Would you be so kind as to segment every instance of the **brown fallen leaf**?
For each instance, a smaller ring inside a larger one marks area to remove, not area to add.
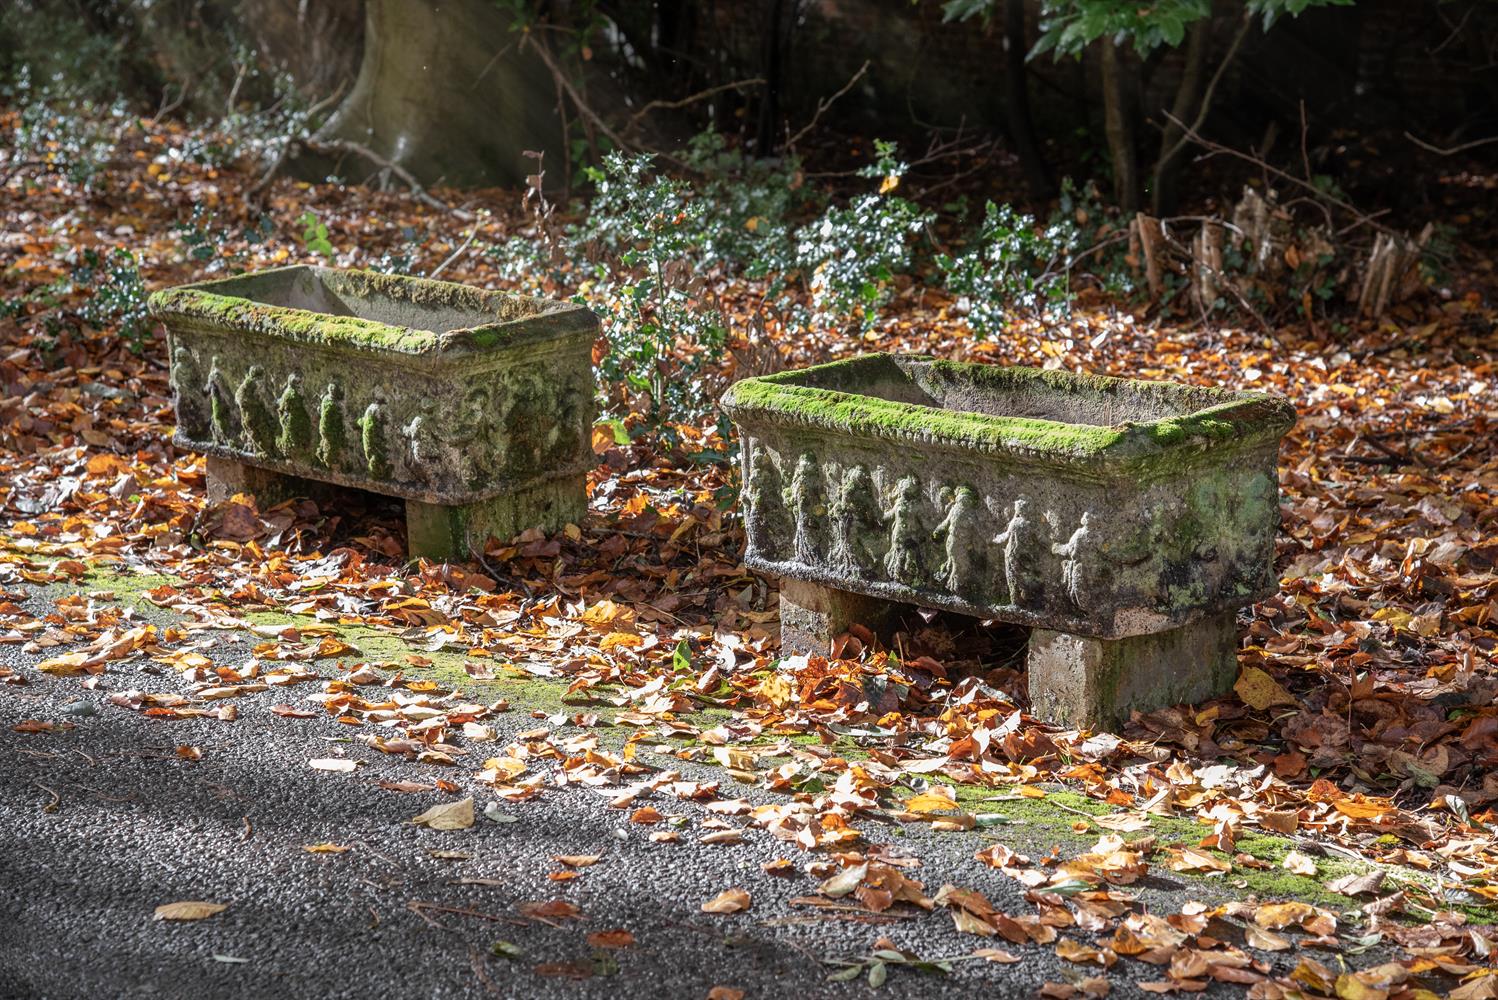
[[[1095,948],[1069,938],[1062,937],[1056,944],[1055,951],[1058,957],[1077,964],[1097,964],[1106,968],[1111,966],[1117,962],[1117,956],[1109,947]]]
[[[1234,691],[1245,704],[1257,710],[1264,710],[1277,705],[1293,706],[1298,704],[1295,698],[1266,672],[1256,667],[1245,667],[1234,686]]]
[[[160,905],[155,908],[154,915],[156,920],[185,921],[201,920],[215,915],[227,909],[228,904],[203,901],[181,901]]]
[[[634,935],[628,929],[612,929],[592,933],[587,936],[587,941],[589,945],[596,948],[615,949],[627,948],[633,945],[635,940]]]
[[[702,904],[701,911],[718,914],[726,914],[738,912],[748,909],[751,904],[751,896],[745,889],[735,887],[725,890],[712,899]]]
[[[602,855],[564,855],[560,856],[552,856],[552,860],[571,868],[585,868],[599,863],[602,859]]]
[[[434,806],[411,820],[413,824],[424,825],[433,830],[454,830],[471,828],[474,824],[475,818],[473,798],[468,797],[456,802],[439,804]]]
[[[720,985],[715,985],[709,991],[707,995],[707,1000],[743,1000],[746,994],[744,990],[732,987]]]
[[[564,900],[551,900],[544,902],[524,902],[517,904],[516,910],[524,916],[555,927],[560,925],[560,921],[569,919],[580,920],[582,915],[578,907]]]
[[[699,842],[706,845],[731,844],[743,843],[744,838],[741,830],[735,829],[729,829],[710,832],[699,838]]]
[[[303,850],[309,853],[344,853],[352,849],[350,846],[337,844],[330,842],[317,843],[319,844],[304,845]]]
[[[1334,892],[1348,896],[1377,893],[1385,880],[1386,873],[1380,870],[1376,870],[1363,874],[1353,874],[1345,876],[1328,884],[1327,888]]]

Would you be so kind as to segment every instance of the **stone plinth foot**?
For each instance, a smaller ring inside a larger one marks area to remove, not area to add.
[[[480,551],[489,537],[508,539],[533,526],[549,532],[558,530],[568,523],[581,523],[588,507],[583,477],[567,477],[537,484],[526,489],[467,505],[440,505],[411,500],[405,501],[409,554],[436,560],[466,560],[474,551]]]
[[[1037,628],[1032,631],[1027,649],[1031,711],[1034,716],[1074,728],[1109,729],[1126,722],[1133,710],[1144,712],[1178,703],[1194,703],[1223,694],[1234,685],[1237,674],[1237,640],[1235,612],[1215,614],[1181,628],[1153,634],[1108,640]]]
[[[787,578],[780,582],[781,655],[826,655],[830,652],[832,640],[855,624],[865,626],[877,635],[887,630],[899,605],[889,602],[824,586]]]
[[[219,503],[237,494],[246,494],[254,496],[258,507],[263,510],[293,497],[317,497],[327,491],[324,484],[215,456],[209,455],[206,459],[207,493],[210,503]]]

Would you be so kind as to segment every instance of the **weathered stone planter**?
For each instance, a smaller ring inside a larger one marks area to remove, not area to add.
[[[1209,697],[1230,687],[1236,675],[1235,609],[1274,592],[1273,543],[1278,522],[1276,462],[1279,440],[1295,420],[1289,403],[1266,395],[1028,369],[952,363],[917,357],[875,355],[738,382],[723,400],[742,437],[749,566],[781,577],[782,649],[826,653],[829,639],[855,621],[876,626],[900,601],[1030,626],[1029,685],[1034,713],[1073,725],[1108,726],[1138,710]]]
[[[589,353],[599,325],[587,308],[420,279],[298,266],[176,288],[151,295],[150,309],[167,327],[180,445],[207,453],[210,493],[252,492],[263,503],[314,491],[309,480],[356,487],[405,499],[411,554],[462,558],[489,536],[507,537],[530,526],[553,528],[581,518],[586,506],[583,476],[592,463],[589,436],[595,405]]]

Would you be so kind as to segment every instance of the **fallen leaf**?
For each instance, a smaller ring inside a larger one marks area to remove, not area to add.
[[[571,868],[585,868],[599,863],[602,859],[602,855],[568,855],[564,856],[553,856],[552,860]]]
[[[1281,867],[1295,874],[1311,877],[1315,877],[1317,870],[1314,861],[1309,857],[1295,850],[1290,850],[1282,861]]]
[[[471,796],[455,802],[435,805],[423,813],[413,818],[411,822],[418,825],[425,825],[432,830],[451,830],[471,828],[475,822],[474,801]]]
[[[751,904],[751,895],[743,889],[735,887],[725,890],[717,896],[701,905],[701,910],[708,913],[725,914],[733,913],[748,909]]]
[[[310,853],[344,853],[352,849],[350,846],[342,845],[330,842],[317,843],[319,844],[305,845],[303,851]]]
[[[175,921],[194,921],[213,916],[227,909],[228,904],[202,901],[180,901],[157,906],[154,911],[155,919]]]
[[[587,936],[587,940],[590,946],[597,948],[620,949],[632,946],[635,940],[634,935],[628,929],[611,929],[592,933]]]
[[[1276,705],[1294,706],[1298,704],[1295,698],[1266,672],[1256,667],[1245,667],[1234,686],[1234,691],[1244,703],[1257,710],[1264,710]]]

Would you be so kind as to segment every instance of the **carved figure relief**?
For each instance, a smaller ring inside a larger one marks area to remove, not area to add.
[[[430,481],[433,468],[441,462],[442,456],[440,446],[429,428],[429,424],[424,415],[417,413],[402,430],[402,435],[406,449],[406,465],[413,476],[424,481]]]
[[[981,535],[983,507],[977,493],[969,486],[959,486],[951,498],[951,505],[943,519],[932,532],[932,539],[943,542],[944,559],[937,573],[938,584],[957,594],[967,594],[976,589],[982,578],[985,544]]]
[[[804,453],[799,457],[793,476],[790,490],[791,506],[794,518],[794,549],[796,559],[803,564],[815,565],[820,558],[823,548],[823,519],[828,515],[821,471],[814,457],[809,453]]]
[[[780,474],[771,454],[762,445],[751,452],[749,475],[747,485],[747,520],[746,527],[751,544],[766,558],[778,561],[784,558],[783,548],[786,540],[792,533],[791,521],[784,504],[784,491]]]
[[[906,476],[898,482],[895,492],[895,504],[885,517],[891,525],[890,546],[884,562],[886,572],[891,578],[914,587],[927,583],[927,573],[922,546],[929,534],[922,530],[920,512],[921,488],[915,476]]]
[[[1003,560],[1008,598],[1003,603],[1014,605],[1030,605],[1038,602],[1041,595],[1041,581],[1033,560],[1038,550],[1039,526],[1026,515],[1027,501],[1022,498],[1014,501],[1006,527],[992,539],[993,545],[1003,546]]]
[[[203,390],[208,402],[211,420],[212,437],[216,443],[226,446],[236,444],[239,438],[239,426],[231,388],[227,377],[220,368],[217,356],[211,359],[210,368]]]
[[[1084,575],[1084,555],[1090,555],[1089,548],[1091,544],[1089,523],[1090,513],[1083,512],[1078,526],[1065,543],[1052,543],[1051,549],[1054,554],[1062,557],[1062,580],[1065,591],[1074,605],[1080,609],[1085,607],[1086,587],[1087,581]]]
[[[294,372],[288,376],[277,404],[279,431],[276,441],[277,448],[282,455],[291,458],[301,458],[313,445],[313,427],[302,391],[301,375]]]
[[[528,373],[513,373],[502,397],[503,413],[491,415],[497,426],[503,426],[511,457],[523,470],[537,467],[541,460],[545,438],[542,428],[542,424],[556,419],[557,415],[542,405],[548,394],[538,377]]]
[[[544,460],[548,462],[563,461],[571,457],[581,447],[576,435],[588,398],[578,384],[569,379],[555,409],[556,419],[547,430],[544,442]]]
[[[366,470],[371,477],[378,479],[389,478],[391,471],[391,462],[387,451],[388,445],[385,413],[382,405],[378,400],[368,405],[359,421],[362,448],[365,458]]]
[[[839,494],[832,510],[834,540],[833,561],[844,568],[872,572],[879,564],[880,553],[877,549],[883,541],[884,529],[884,514],[877,508],[873,481],[867,469],[861,465],[849,468],[844,475]]]
[[[497,431],[499,424],[498,415],[503,399],[497,400],[491,383],[471,387],[458,405],[452,421],[445,435],[446,442],[460,458],[460,473],[464,481],[470,485],[479,483],[502,467],[505,459],[504,443]]]
[[[251,454],[264,455],[274,454],[276,445],[277,422],[264,398],[266,379],[264,368],[252,364],[235,392],[235,401],[243,431],[244,446]]]
[[[209,433],[209,416],[206,401],[202,394],[199,371],[194,356],[186,347],[179,346],[174,349],[170,377],[170,383],[174,393],[180,429],[186,437],[200,439]]]
[[[342,388],[336,383],[329,383],[319,403],[317,458],[322,464],[331,469],[340,469],[347,452],[347,427]]]

